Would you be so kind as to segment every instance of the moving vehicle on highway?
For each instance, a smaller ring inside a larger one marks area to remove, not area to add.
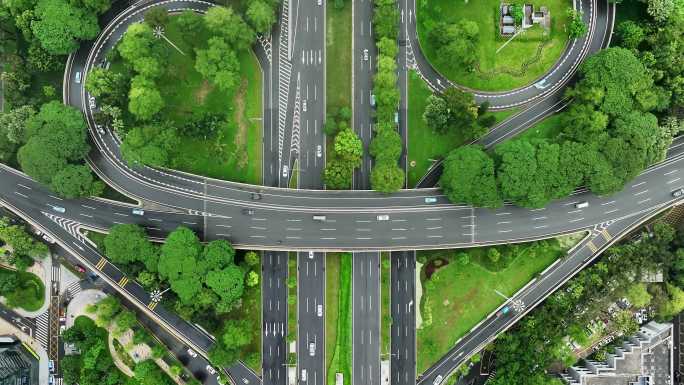
[[[188,347],[187,352],[191,357],[195,358],[197,357],[197,353],[193,350],[190,347],[189,349]]]
[[[52,206],[53,211],[55,211],[59,213],[65,213],[66,211],[67,210],[63,207],[57,206]]]
[[[143,216],[145,212],[143,211],[145,210],[139,209],[133,209],[132,212],[132,214],[140,216]]]
[[[671,192],[671,195],[676,198],[680,197],[684,195],[684,188],[680,188]]]
[[[309,345],[309,354],[310,356],[314,356],[315,354],[316,346],[315,342],[310,342]]]
[[[207,372],[212,375],[214,375],[218,372],[210,365],[207,365],[206,368]]]
[[[383,215],[378,215],[377,218],[378,221],[388,221],[389,219],[389,215],[385,214],[381,214]]]
[[[497,311],[496,315],[497,317],[508,314],[510,311],[510,307],[507,305]]]
[[[575,206],[577,208],[584,208],[589,207],[589,203],[587,201],[583,201],[583,202],[576,203]]]
[[[433,385],[438,385],[442,382],[443,378],[443,376],[442,375],[438,375],[433,382]]]

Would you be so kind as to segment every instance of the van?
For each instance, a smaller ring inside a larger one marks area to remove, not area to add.
[[[314,215],[313,218],[314,221],[326,221],[326,216],[322,215]]]
[[[307,373],[306,369],[302,369],[301,372],[301,380],[302,382],[306,382],[307,380]]]
[[[575,204],[575,207],[579,209],[588,207],[589,205],[590,204],[586,201],[584,201]]]

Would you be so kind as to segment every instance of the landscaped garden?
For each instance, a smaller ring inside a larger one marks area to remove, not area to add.
[[[505,301],[496,291],[506,295],[512,295],[567,251],[583,234],[524,244],[456,250],[423,251],[418,253],[418,261],[423,264],[421,274],[423,292],[420,304],[421,310],[422,324],[418,326],[417,339],[417,368],[420,373],[433,364],[447,352],[457,340]]]
[[[212,16],[203,16],[190,12],[165,16],[156,12],[149,21],[151,25],[143,24],[131,26],[115,50],[110,53],[111,71],[96,69],[90,73],[86,85],[97,98],[99,104],[120,106],[119,118],[102,106],[96,117],[110,124],[117,119],[123,119],[116,132],[123,137],[122,153],[126,161],[176,169],[215,178],[257,184],[261,182],[262,144],[262,86],[261,71],[256,58],[249,47],[251,30],[240,36],[229,30],[223,31],[215,24],[228,21],[244,24],[234,12],[218,7],[211,10]],[[122,80],[110,81],[124,87],[130,82],[130,91],[117,98],[97,88],[99,84],[90,77]],[[157,63],[149,66],[141,57]]]
[[[17,271],[0,268],[0,295],[5,297],[6,305],[12,308],[21,308],[27,311],[35,311],[41,308],[44,303],[45,297],[45,288],[41,279],[34,274],[22,271]]]
[[[436,69],[445,76],[458,84],[478,90],[499,91],[511,89],[527,85],[549,70],[560,57],[568,40],[567,25],[569,21],[567,9],[572,7],[572,2],[565,0],[536,0],[525,3],[534,5],[534,12],[545,6],[550,16],[549,24],[546,28],[536,23],[515,36],[506,46],[501,48],[513,35],[501,34],[500,17],[500,0],[463,1],[435,0],[425,0],[417,11],[417,28],[422,51]],[[444,22],[456,27],[450,31],[439,25]],[[454,61],[451,57],[459,51],[461,59]],[[472,56],[466,57],[468,52],[472,52]]]

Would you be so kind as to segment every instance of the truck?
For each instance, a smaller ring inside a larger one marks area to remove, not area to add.
[[[510,308],[507,304],[506,306],[502,307],[496,314],[497,317],[505,315],[509,313],[510,312]]]

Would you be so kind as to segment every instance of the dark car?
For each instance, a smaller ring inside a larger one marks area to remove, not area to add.
[[[78,264],[76,265],[75,266],[79,273],[85,273],[86,271],[86,270],[82,265]]]
[[[260,193],[255,192],[251,194],[251,199],[254,200],[261,200],[262,198],[262,194]]]

